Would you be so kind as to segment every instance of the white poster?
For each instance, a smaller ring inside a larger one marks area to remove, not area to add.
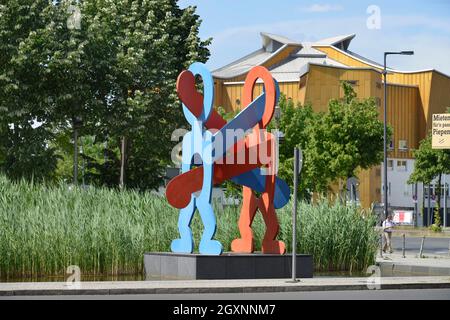
[[[413,223],[413,211],[397,210],[393,212],[395,213],[394,214],[393,219],[394,223],[402,225],[412,225]]]

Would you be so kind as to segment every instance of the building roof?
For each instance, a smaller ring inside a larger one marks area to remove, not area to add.
[[[343,67],[346,66],[334,60],[329,58],[323,53],[317,50],[307,46],[306,46],[296,54],[291,56],[285,60],[280,64],[273,66],[269,69],[274,77],[278,82],[282,82],[297,81],[305,74],[309,71],[309,64],[320,65],[329,65],[334,66]]]
[[[322,45],[334,46],[341,49],[346,50],[347,50],[352,40],[355,38],[356,34],[351,34],[347,35],[343,35],[324,39],[316,42],[315,45],[319,46]]]
[[[299,77],[304,74],[305,70],[308,70],[307,66],[309,63],[333,65],[338,66],[344,66],[344,65],[332,59],[328,58],[326,54],[312,47],[313,43],[300,43],[284,37],[267,33],[261,33],[262,43],[262,48],[217,70],[213,71],[213,76],[217,78],[228,79],[246,74],[252,67],[264,64],[267,61],[289,46],[294,48],[290,56],[281,63],[274,65],[269,68],[276,80],[281,82],[290,81],[298,81]]]
[[[282,36],[264,32],[261,32],[260,34],[262,38],[263,43],[263,47],[266,47],[271,41],[275,41],[286,45],[296,45],[301,46],[301,43]]]
[[[227,65],[212,72],[213,76],[220,79],[230,79],[245,75],[252,68],[256,66],[262,65],[289,47],[290,52],[288,57],[279,63],[271,66],[269,68],[275,79],[280,82],[298,81],[302,75],[309,71],[309,65],[325,65],[350,68],[349,67],[327,56],[327,54],[314,47],[329,46],[368,65],[376,69],[382,69],[383,65],[361,56],[347,49],[356,35],[352,34],[333,37],[320,40],[316,42],[306,42],[302,43],[285,37],[263,32],[261,34],[262,44],[261,48]],[[434,69],[415,71],[400,71],[388,68],[388,71],[402,73],[410,73],[430,71],[435,71],[448,77],[448,76]]]

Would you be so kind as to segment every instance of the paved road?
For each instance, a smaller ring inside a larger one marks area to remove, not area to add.
[[[443,255],[448,255],[450,238],[426,238],[424,246],[424,254]],[[415,255],[419,254],[422,238],[406,237],[406,255]],[[403,241],[401,237],[393,237],[393,247],[396,252],[401,252],[402,248],[402,243]]]
[[[158,295],[121,295],[99,296],[47,296],[41,297],[37,296],[29,297],[0,297],[0,299],[13,300],[25,299],[36,300],[49,299],[60,300],[64,299],[73,300],[82,300],[86,299],[93,300],[120,300],[124,299],[129,300],[220,300],[333,300],[337,299],[342,300],[393,300],[391,299],[406,300],[416,299],[423,300],[450,300],[450,289],[423,289],[419,290],[389,290],[339,291],[317,292],[262,293],[244,294],[182,294],[168,295],[164,294]],[[226,305],[226,302],[221,303]]]

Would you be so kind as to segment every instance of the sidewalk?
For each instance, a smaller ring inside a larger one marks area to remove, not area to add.
[[[400,237],[404,234],[408,237],[417,237],[419,238],[424,236],[428,238],[450,238],[450,228],[446,228],[441,232],[434,232],[427,228],[400,228],[396,227],[398,228],[394,228],[393,234],[393,237]]]
[[[0,283],[0,296],[17,296],[84,295],[153,294],[174,294],[207,293],[247,293],[282,292],[348,290],[369,290],[368,286],[375,286],[372,282],[374,278],[314,278],[305,279],[298,283],[287,283],[287,279],[259,280],[214,280],[170,281],[112,282],[81,282],[78,288],[69,286],[65,283]],[[450,288],[450,276],[446,277],[399,277],[377,278],[381,289],[437,289]]]
[[[377,264],[381,269],[381,273],[383,277],[418,276],[450,276],[450,258],[445,256],[440,256],[434,255],[434,256],[427,254],[425,258],[420,258],[417,256],[407,256],[404,259],[401,254],[396,253],[392,254],[383,254],[383,257],[377,256]]]

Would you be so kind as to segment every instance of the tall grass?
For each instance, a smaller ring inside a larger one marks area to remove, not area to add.
[[[143,272],[143,252],[169,250],[171,240],[178,237],[177,225],[178,211],[170,207],[164,199],[149,193],[144,193],[97,188],[85,190],[64,185],[46,186],[23,182],[11,182],[0,175],[0,277],[4,279],[18,277],[62,275],[69,265],[78,265],[84,274],[102,275],[134,274]],[[300,204],[299,252],[314,254],[316,270],[360,270],[373,262],[376,249],[376,235],[373,229],[373,218],[363,216],[356,210],[335,204],[322,203],[316,206]],[[229,207],[217,210],[218,230],[216,237],[229,250],[231,241],[239,235],[237,227],[239,208]],[[278,212],[280,223],[280,237],[290,248],[291,212],[288,206]],[[262,218],[258,214],[253,225],[258,248],[264,233]],[[202,225],[197,213],[192,224],[197,245],[201,235]]]

